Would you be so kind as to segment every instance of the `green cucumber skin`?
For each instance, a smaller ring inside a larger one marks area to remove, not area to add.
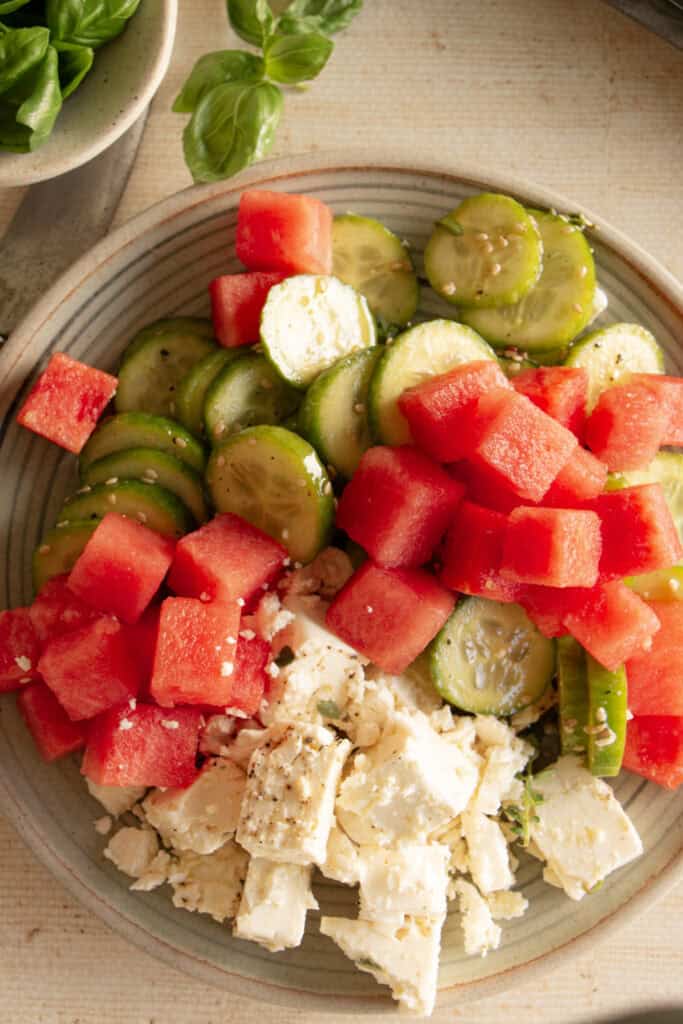
[[[202,438],[205,434],[203,413],[206,394],[212,383],[224,367],[238,355],[238,350],[221,350],[211,353],[194,366],[178,385],[177,401],[178,418],[185,428],[197,437]]]
[[[592,774],[599,777],[614,777],[618,775],[621,767],[625,745],[628,707],[626,671],[623,666],[612,673],[587,654],[586,658],[588,682],[589,706],[588,741],[588,765]],[[600,709],[604,709],[607,718],[602,720]],[[603,739],[609,740],[613,736],[613,742],[603,745]]]
[[[261,424],[276,424],[296,410],[302,394],[282,380],[264,355],[253,351],[241,352],[221,370],[207,389],[203,410],[205,433],[211,444],[217,444],[234,431]]]
[[[131,412],[118,414],[101,421],[79,456],[79,472],[82,479],[90,463],[116,452],[133,448],[155,448],[175,456],[196,472],[203,473],[206,463],[206,454],[203,446],[189,431],[171,419],[146,413]]]
[[[585,368],[589,375],[589,392],[587,410],[591,411],[602,391],[617,384],[631,372],[664,373],[664,355],[654,336],[640,325],[625,323],[616,323],[589,332],[575,342],[570,348],[564,362],[568,366]],[[615,353],[613,361],[605,360],[605,354],[616,342],[620,347]]]
[[[52,578],[69,572],[95,530],[97,523],[90,521],[74,521],[62,527],[56,527],[48,531],[43,537],[40,544],[34,551],[32,561],[32,572],[34,591],[37,594],[45,583]]]
[[[140,350],[150,339],[162,337],[170,333],[186,333],[211,341],[215,340],[213,325],[209,319],[198,317],[175,317],[173,318],[163,318],[153,322],[140,329],[126,347],[121,357],[120,367],[125,366],[126,362]]]
[[[174,494],[157,484],[148,484],[135,480],[123,480],[114,485],[98,484],[85,493],[76,494],[66,500],[59,514],[58,522],[71,522],[75,520],[99,520],[110,511],[135,518],[155,531],[178,539],[193,528],[193,517],[187,508]]]
[[[586,753],[588,739],[585,731],[589,716],[588,685],[586,661],[586,654],[582,647],[571,637],[560,637],[557,641],[557,657],[559,700],[559,719],[561,748],[563,754],[575,753],[580,754]]]

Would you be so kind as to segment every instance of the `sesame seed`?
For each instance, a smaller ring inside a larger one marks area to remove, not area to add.
[[[601,706],[596,709],[595,717],[597,721],[602,723],[606,722],[608,718],[606,709]]]
[[[508,247],[509,241],[507,237],[503,235],[499,235],[497,240],[499,245],[503,248]]]
[[[455,294],[457,289],[455,282],[450,281],[445,283],[442,287],[443,293],[447,295],[451,295]]]
[[[226,424],[220,420],[216,425],[213,432],[216,437],[220,437],[225,432],[226,428]]]
[[[32,667],[32,663],[30,658],[25,655],[21,656],[15,657],[15,662],[18,667],[24,672],[30,671]]]
[[[603,747],[611,745],[616,741],[616,733],[607,727],[606,726],[603,732],[595,738],[594,743],[596,747]]]
[[[210,596],[206,591],[202,591],[199,596],[199,600],[203,602],[209,602],[210,600]]]
[[[108,503],[113,505],[117,503],[117,498],[116,494],[112,493],[107,496],[107,499]]]
[[[245,603],[245,601],[243,598],[239,597],[236,602],[239,607],[244,607]]]
[[[372,614],[374,609],[373,608],[371,605],[367,605],[366,608],[366,610],[368,614]]]
[[[105,482],[105,486],[111,486],[115,485],[119,482],[119,478],[115,476],[108,478]]]
[[[286,567],[290,566],[292,562],[291,558],[288,556],[283,559],[282,564],[285,568]]]
[[[31,682],[32,681],[32,677],[28,676],[24,676],[19,679],[20,684],[26,684]]]
[[[39,547],[39,553],[42,554],[47,554],[49,553],[51,549],[50,545],[46,544],[44,544]]]
[[[281,532],[281,536],[284,540],[288,539],[289,535],[289,531],[287,528],[283,528]]]
[[[134,711],[137,705],[137,698],[133,697],[129,699],[129,708]]]
[[[490,271],[493,276],[497,276],[501,271],[502,267],[499,263],[494,263],[491,267],[491,271]]]
[[[143,524],[147,522],[147,514],[141,511],[140,510],[137,514],[137,519]]]
[[[68,520],[64,520],[57,523],[57,528],[61,528],[65,527],[69,525],[69,521]]]
[[[634,716],[631,710],[627,708],[626,716],[626,720],[629,721],[633,720]]]
[[[155,469],[151,467],[147,467],[144,471],[144,476],[147,476],[154,480],[158,479],[158,473]]]
[[[229,661],[223,661],[221,665],[221,677],[228,677],[233,674],[234,667],[233,663]]]
[[[279,676],[280,672],[279,668],[275,662],[271,662],[267,667],[267,671],[271,678],[275,678]]]
[[[303,563],[300,561],[295,561],[294,563],[294,567],[297,571],[303,567]]]
[[[331,495],[333,491],[331,482],[328,479],[323,486],[323,493],[327,496]]]
[[[239,636],[245,640],[250,641],[255,638],[256,634],[253,630],[249,629],[245,629],[240,631]]]
[[[86,485],[77,490],[76,494],[80,495],[90,493],[91,489],[92,490],[91,486],[87,485]]]
[[[331,464],[328,464],[326,467],[328,473],[331,478],[334,479],[337,475],[337,471],[335,467]]]
[[[365,412],[365,404],[358,402],[360,403],[355,403],[353,407],[353,411],[358,414],[361,414]]]
[[[488,241],[489,237],[488,233],[484,232],[480,232],[475,235],[475,239],[482,241]]]
[[[563,234],[568,235],[573,233],[575,229],[572,225],[568,224],[562,228],[562,230]]]
[[[118,727],[120,731],[126,731],[131,730],[134,726],[134,722],[127,718],[122,718],[119,723]]]
[[[580,303],[575,303],[572,308],[575,312],[579,314],[583,312],[583,307]]]
[[[588,267],[585,265],[581,265],[578,270],[578,274],[579,278],[584,278],[588,273]]]
[[[680,588],[680,581],[676,579],[671,579],[668,583],[668,589],[673,592],[677,592]]]
[[[182,449],[187,448],[187,440],[181,437],[176,436],[173,440],[173,443]]]
[[[176,720],[161,720],[161,726],[169,730],[175,730],[179,729],[179,722]]]
[[[226,639],[226,643],[229,645],[235,645],[236,643],[236,638],[233,636],[227,636]]]

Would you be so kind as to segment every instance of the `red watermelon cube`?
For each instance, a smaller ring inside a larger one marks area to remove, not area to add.
[[[288,276],[286,272],[248,272],[217,277],[209,285],[214,330],[216,337],[222,346],[229,348],[255,343],[259,340],[261,313],[270,289]]]
[[[227,711],[233,713],[256,714],[267,691],[270,678],[267,671],[271,658],[271,649],[269,644],[258,637],[245,638],[241,636],[238,640],[235,658],[234,673],[232,679],[232,690]]]
[[[683,782],[683,717],[663,716],[637,716],[628,723],[622,767],[672,790],[677,789]]]
[[[134,707],[117,707],[99,716],[90,724],[86,748],[81,768],[82,773],[94,782],[102,785],[125,786],[183,787],[191,784],[197,776],[196,760],[202,716],[201,710],[194,708],[176,708],[171,711],[152,705],[139,703]]]
[[[463,501],[459,506],[446,535],[443,552],[443,566],[440,576],[441,581],[452,590],[506,602],[516,601],[519,589],[516,584],[502,577],[500,573],[507,520],[503,514],[468,501]]]
[[[93,431],[102,412],[115,393],[118,382],[116,378],[104,372],[88,366],[58,351],[52,355],[47,367],[37,380],[17,416],[17,421],[23,426],[76,454],[80,452]]]
[[[670,417],[669,405],[661,402],[650,389],[641,385],[630,383],[623,386],[610,388],[602,393],[585,426],[585,439],[588,446],[598,458],[606,464],[611,471],[632,470],[648,466],[663,443]]]
[[[137,695],[142,681],[141,667],[136,652],[132,649],[129,634],[124,626],[112,617],[100,617],[94,621],[53,639],[47,645],[38,663],[38,671],[73,721],[89,719]]]
[[[512,510],[523,503],[521,498],[507,485],[483,466],[473,464],[465,460],[447,466],[447,470],[452,477],[462,483],[465,489],[467,499],[474,503],[497,511],[507,516]]]
[[[429,378],[416,386],[405,390],[399,398],[399,408],[408,422],[414,442],[434,459],[440,462],[453,462],[463,457],[470,448],[466,434],[468,421],[467,414],[471,414],[479,397],[495,388],[510,389],[510,384],[496,361],[482,360],[464,364],[436,377]]]
[[[17,608],[0,612],[0,693],[15,690],[38,677],[37,667],[40,654],[39,642],[27,608]]]
[[[178,543],[167,583],[176,594],[208,600],[250,602],[261,589],[275,581],[281,572],[287,558],[287,550],[269,536],[236,515],[224,512],[197,530],[184,536]]]
[[[288,274],[308,273],[315,274],[330,274],[332,270],[332,210],[318,199],[302,195],[263,190],[245,190],[240,198],[236,236],[236,251],[238,257],[249,270],[282,271]]]
[[[127,623],[134,623],[139,619],[159,588],[173,560],[174,541],[129,518],[108,512],[97,526],[71,571],[68,581],[69,588],[82,600],[101,612],[115,615]]]
[[[161,706],[171,707],[177,704],[197,704],[215,706],[225,706],[231,703],[237,643],[240,620],[240,609],[235,602],[225,603],[217,602],[207,603],[191,598],[168,598],[162,604],[150,690],[152,696]]]
[[[45,583],[29,608],[29,614],[35,630],[41,650],[54,638],[86,624],[99,617],[98,613],[89,605],[80,600],[68,586],[68,575],[60,575],[51,578]]]
[[[582,599],[591,593],[584,588],[560,588],[532,585],[524,585],[519,588],[517,601],[524,609],[530,619],[545,637],[554,638],[566,635],[568,631],[564,623],[565,615]]]
[[[600,495],[592,504],[602,522],[602,553],[600,565],[600,575],[603,580],[641,574],[675,565],[683,556],[683,550],[661,484],[653,483],[630,487]]]
[[[666,445],[683,446],[683,378],[654,374],[643,374],[632,374],[630,378],[631,383],[647,387],[662,406],[667,406],[669,413],[668,423],[661,444]]]
[[[567,631],[601,664],[612,672],[638,653],[651,649],[654,636],[660,627],[659,619],[650,607],[621,581],[614,581],[591,589],[563,618]]]
[[[446,622],[455,604],[454,596],[437,583],[431,575],[420,569],[383,569],[368,561],[359,568],[338,594],[327,611],[326,622],[329,629],[385,671],[399,674],[423,651]]]
[[[574,451],[565,465],[561,470],[542,500],[544,505],[557,508],[574,508],[592,500],[604,490],[608,474],[607,466],[585,449],[579,446]]]
[[[80,749],[85,745],[86,731],[84,726],[71,720],[50,689],[43,682],[36,682],[25,687],[17,696],[17,706],[44,760],[51,761]]]
[[[394,448],[379,446],[366,450],[356,471],[344,490],[338,507],[336,521],[338,526],[363,547],[377,564],[387,567],[417,567],[427,562],[448,525],[463,494],[463,488],[440,467],[416,449],[408,446]]]
[[[591,587],[597,582],[601,548],[600,520],[595,512],[588,510],[538,508],[519,506],[509,515],[505,537],[501,570],[504,577],[515,582],[557,587]]]
[[[515,390],[528,398],[540,409],[574,433],[577,437],[581,437],[585,420],[588,391],[588,372],[583,368],[574,368],[558,366],[551,366],[525,370],[519,373],[512,382]]]
[[[136,656],[139,663],[143,681],[138,695],[144,699],[149,693],[149,686],[152,674],[158,633],[161,609],[161,604],[153,604],[148,607],[136,623],[128,627],[128,633],[132,649],[136,651]]]
[[[629,709],[637,716],[647,715],[683,716],[683,602],[648,601],[649,605],[660,621],[661,629],[654,635],[651,649],[635,654],[626,664],[628,684]]]

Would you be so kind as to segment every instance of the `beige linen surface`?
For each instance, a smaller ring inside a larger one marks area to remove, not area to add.
[[[683,55],[594,0],[367,0],[362,14],[338,40],[330,65],[309,90],[289,92],[273,155],[367,146],[410,145],[417,163],[451,160],[521,175],[583,202],[642,244],[679,277],[683,274]],[[6,822],[0,821],[0,1021],[4,1024],[211,1024],[228,1021],[267,1024],[320,1023],[336,1019],[258,1005],[203,986],[130,947],[75,902],[38,864]],[[435,1020],[498,1024],[502,1019],[529,1024],[587,1024],[622,1009],[682,999],[683,891],[682,887],[587,956],[553,969],[542,979],[500,996],[435,1015]],[[171,101],[197,55],[235,44],[225,24],[223,0],[182,0],[174,60],[155,102],[134,171],[116,219],[118,224],[189,183],[180,148],[183,118],[170,112]],[[0,191],[0,233],[23,194],[20,189]]]

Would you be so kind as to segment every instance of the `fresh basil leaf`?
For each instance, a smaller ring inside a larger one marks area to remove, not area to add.
[[[262,157],[271,146],[282,109],[282,95],[279,89],[270,83],[263,82],[253,85],[230,83],[216,86],[202,98],[186,127],[183,138],[185,160],[196,182],[207,182],[225,179]]]
[[[193,113],[201,99],[215,86],[231,82],[254,83],[261,81],[264,75],[264,63],[261,58],[245,51],[230,50],[214,52],[204,55],[198,60],[173,105],[173,111],[180,113]]]
[[[76,90],[92,67],[94,59],[94,52],[92,48],[59,41],[55,41],[54,45],[58,55],[59,77],[63,100],[67,99]]]
[[[317,31],[330,35],[340,31],[348,26],[352,20],[362,9],[363,0],[293,0],[282,16],[279,26],[282,31],[287,33]]]
[[[285,35],[276,34],[270,41],[265,52],[266,74],[275,81],[286,84],[293,84],[315,78],[320,73],[330,56],[334,47],[332,41],[318,33]]]
[[[227,0],[227,11],[230,24],[239,37],[257,47],[262,47],[274,30],[275,24],[275,18],[272,10],[267,0]]]
[[[96,49],[120,34],[139,6],[140,0],[47,0],[46,9],[48,26],[54,39]]]
[[[44,59],[49,43],[49,32],[47,28],[33,28],[8,30],[0,34],[0,94],[4,93],[18,82],[20,78]]]
[[[58,72],[58,57],[55,49],[49,45],[42,61],[1,97],[0,116],[0,147],[17,152],[33,151],[47,139],[61,108],[62,103]]]
[[[30,2],[30,0],[0,0],[0,16],[16,11]]]

